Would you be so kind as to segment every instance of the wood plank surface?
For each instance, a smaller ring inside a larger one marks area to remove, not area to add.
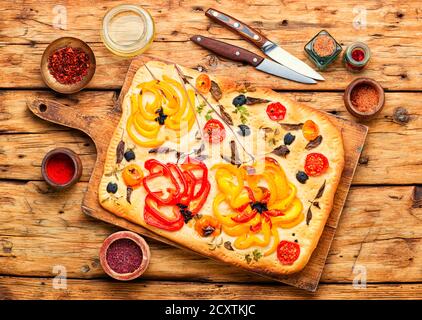
[[[88,106],[99,113],[105,113],[113,107],[116,97],[115,93],[111,91],[85,91],[66,98],[43,91],[0,91],[0,115],[1,123],[0,132],[8,133],[0,136],[0,178],[10,179],[41,180],[40,165],[44,154],[50,149],[60,146],[67,146],[81,153],[84,167],[82,181],[88,181],[96,157],[94,145],[88,137],[76,131],[68,130],[62,126],[52,124],[34,117],[25,104],[37,98],[49,98],[76,108]],[[363,123],[369,126],[369,131],[363,153],[354,178],[353,184],[408,184],[421,183],[422,171],[422,106],[422,93],[387,93],[385,108],[374,120]],[[285,94],[296,100],[347,119],[354,120],[345,109],[342,99],[342,93],[322,92],[314,93],[294,92]],[[405,108],[409,114],[409,119],[407,123],[394,122],[394,112],[397,107]]]
[[[20,276],[49,277],[55,265],[64,265],[67,269],[68,278],[96,278],[105,276],[98,261],[98,251],[103,240],[117,229],[111,226],[88,217],[81,213],[80,204],[88,183],[79,183],[71,189],[63,193],[54,193],[42,182],[29,182],[25,183],[0,181],[0,205],[2,209],[0,216],[0,274]],[[349,283],[356,277],[352,267],[356,265],[367,267],[367,282],[418,282],[422,277],[422,199],[416,195],[422,192],[421,187],[352,187],[333,242],[322,277],[321,282],[337,283],[342,282]],[[197,281],[246,282],[269,282],[265,279],[237,269],[161,243],[148,239],[152,253],[152,261],[144,277],[146,279]]]
[[[264,0],[243,2],[202,0],[198,1],[161,1],[142,4],[150,11],[156,22],[157,37],[147,54],[152,55],[191,67],[200,66],[217,75],[230,75],[234,79],[279,89],[342,90],[356,76],[346,71],[339,58],[324,74],[327,80],[314,86],[308,86],[270,76],[219,58],[188,41],[192,34],[201,34],[221,39],[257,52],[256,48],[241,39],[236,35],[206,18],[203,12],[209,7],[216,6],[259,29],[270,38],[282,44],[283,48],[310,64],[303,52],[304,45],[322,28],[327,29],[344,47],[354,41],[364,41],[370,46],[373,56],[369,68],[360,75],[377,78],[387,90],[420,90],[419,78],[422,74],[422,41],[416,41],[422,35],[420,1],[414,0],[405,2],[397,0],[384,4],[378,1],[355,2],[334,1],[322,4],[317,2]],[[66,2],[67,21],[65,30],[54,29],[56,1],[33,1],[18,1],[20,5],[6,6],[1,10],[0,29],[0,68],[4,71],[0,76],[0,87],[9,88],[15,87],[24,88],[44,87],[39,74],[39,62],[43,51],[49,42],[61,36],[75,36],[89,42],[97,57],[97,71],[90,88],[120,88],[130,61],[112,56],[103,45],[100,38],[101,19],[108,9],[119,3],[115,1],[87,2]],[[356,29],[353,24],[362,8],[366,10],[362,17],[366,22],[365,28]]]
[[[422,157],[422,95],[420,83],[422,72],[422,13],[420,0],[360,1],[333,1],[324,3],[301,0],[258,0],[236,1],[206,0],[190,1],[156,0],[140,4],[150,11],[156,22],[157,37],[147,53],[191,67],[201,68],[219,76],[231,75],[232,79],[282,90],[295,99],[349,119],[342,100],[342,91],[354,77],[368,76],[380,81],[387,91],[385,109],[374,120],[367,122],[369,133],[347,202],[330,251],[318,291],[313,293],[274,283],[268,280],[149,239],[152,252],[151,265],[144,277],[132,283],[115,282],[106,277],[99,264],[98,251],[101,243],[116,228],[83,215],[80,206],[95,159],[95,145],[85,134],[32,117],[25,104],[35,98],[53,98],[70,106],[91,106],[102,113],[113,107],[121,86],[130,61],[113,56],[103,45],[100,38],[101,19],[108,9],[124,1],[66,1],[67,25],[63,30],[53,27],[57,1],[18,0],[13,2],[0,2],[0,90],[0,106],[0,276],[0,299],[144,299],[189,299],[208,298],[225,299],[422,299]],[[250,68],[219,58],[188,41],[192,34],[201,34],[220,39],[259,53],[253,46],[205,17],[203,12],[209,7],[216,7],[250,24],[311,66],[303,51],[304,44],[321,29],[326,29],[345,47],[353,41],[365,41],[370,47],[373,55],[367,70],[359,74],[347,73],[339,59],[323,74],[327,81],[314,86],[307,86],[265,75]],[[89,42],[97,57],[97,72],[88,90],[67,97],[40,90],[45,88],[39,74],[39,63],[43,51],[50,42],[61,36],[75,36]],[[84,166],[82,181],[65,193],[53,193],[40,178],[40,164],[44,153],[55,146],[68,146],[81,154]],[[69,276],[67,290],[54,290],[51,285],[54,265],[65,265]],[[354,268],[366,267],[368,289],[354,289],[351,284],[355,276]],[[404,107],[409,114],[408,122],[401,122],[394,118],[394,109]],[[359,29],[352,27],[359,11],[366,16],[366,27]]]
[[[281,285],[232,284],[222,283],[213,284],[193,282],[138,281],[129,283],[101,280],[79,280],[67,279],[67,289],[53,289],[51,278],[28,278],[0,277],[0,299],[109,299],[154,299],[195,300],[200,299],[235,300],[246,300],[250,299],[263,300],[309,299],[313,300],[326,299],[408,299],[412,297],[422,299],[422,284],[383,284],[369,285],[365,288],[357,289],[349,284],[329,284],[321,285],[317,293],[311,293]]]

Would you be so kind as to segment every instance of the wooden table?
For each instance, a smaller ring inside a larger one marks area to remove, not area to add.
[[[113,56],[102,44],[99,30],[104,13],[118,2],[69,1],[66,5],[67,30],[53,28],[58,1],[0,1],[0,278],[0,299],[83,299],[87,298],[174,299],[218,298],[225,299],[319,299],[422,298],[422,153],[422,10],[420,1],[366,1],[364,6],[345,1],[278,1],[260,0],[238,1],[160,1],[143,2],[156,21],[157,37],[148,53],[191,67],[200,67],[213,74],[233,76],[236,80],[281,90],[293,98],[342,117],[350,119],[342,100],[343,90],[351,80],[360,75],[377,79],[386,88],[386,106],[380,115],[366,124],[370,127],[366,145],[328,258],[318,291],[311,293],[289,287],[151,240],[152,261],[146,274],[141,280],[129,283],[115,282],[106,277],[99,264],[98,253],[102,240],[117,229],[81,214],[80,204],[96,157],[95,147],[90,139],[79,132],[45,122],[33,116],[26,108],[26,102],[36,97],[53,98],[70,105],[91,104],[112,105],[116,99],[130,61]],[[236,35],[214,23],[204,16],[204,10],[213,6],[231,14],[259,29],[282,44],[284,48],[304,60],[303,45],[321,29],[327,29],[344,47],[356,40],[367,42],[373,53],[368,69],[359,75],[348,73],[338,59],[324,74],[326,81],[312,87],[268,76],[241,65],[220,59],[188,41],[189,36],[196,33],[212,36],[257,51]],[[97,71],[88,89],[70,96],[58,96],[46,88],[40,77],[39,66],[42,53],[48,44],[59,36],[75,36],[89,42],[97,57]],[[41,179],[40,164],[45,153],[53,147],[70,147],[81,155],[84,167],[82,179],[75,187],[63,193],[53,193]],[[67,289],[52,287],[59,266],[66,267]],[[351,284],[363,267],[366,271],[367,287],[358,289]],[[366,28],[353,28],[353,21],[366,14]],[[398,106],[407,109],[408,117],[397,119],[394,112]]]

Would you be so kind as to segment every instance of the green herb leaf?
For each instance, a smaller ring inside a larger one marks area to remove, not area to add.
[[[206,104],[207,103],[203,102],[199,104],[196,108],[197,113],[200,114],[201,114],[203,110],[206,105]]]
[[[246,254],[245,257],[245,259],[248,264],[252,262],[252,259],[250,254]]]
[[[205,116],[205,119],[208,121],[214,118],[212,116],[211,113],[215,112],[212,110],[208,110],[208,111]]]
[[[252,252],[253,256],[253,258],[256,262],[257,261],[262,257],[262,253],[257,249],[256,249]]]

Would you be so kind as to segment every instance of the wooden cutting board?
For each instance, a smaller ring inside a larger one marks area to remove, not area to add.
[[[146,56],[142,56],[133,60],[128,70],[120,95],[113,108],[107,108],[101,105],[71,107],[49,100],[37,99],[28,104],[29,109],[36,115],[45,120],[82,131],[92,138],[97,150],[97,158],[82,205],[82,211],[88,215],[123,228],[183,249],[189,250],[140,226],[118,217],[100,206],[98,199],[98,188],[102,175],[107,149],[114,131],[120,119],[122,101],[131,84],[133,78],[138,68],[150,60],[162,60]],[[281,276],[273,279],[309,291],[316,291],[337,226],[366,137],[368,127],[330,115],[332,121],[341,131],[343,135],[345,152],[345,165],[341,180],[335,197],[334,206],[318,244],[308,264],[301,272],[287,276]]]

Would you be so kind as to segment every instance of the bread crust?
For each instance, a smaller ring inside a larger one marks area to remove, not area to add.
[[[301,249],[300,257],[291,265],[283,265],[277,260],[276,253],[255,261],[248,262],[244,256],[252,250],[227,250],[224,245],[212,244],[210,239],[205,239],[197,235],[192,228],[184,226],[181,230],[174,232],[164,231],[146,224],[143,218],[143,193],[139,190],[138,198],[134,199],[131,204],[126,201],[124,197],[115,197],[106,192],[106,187],[111,178],[116,172],[116,149],[119,142],[123,139],[127,145],[132,143],[129,137],[125,136],[125,126],[128,114],[128,100],[131,93],[130,88],[122,103],[122,116],[110,143],[106,158],[103,176],[99,186],[99,201],[104,208],[119,216],[144,227],[172,241],[207,257],[226,262],[253,272],[272,277],[278,277],[298,272],[305,267],[317,245],[333,206],[334,196],[341,177],[344,165],[344,152],[342,134],[334,125],[326,114],[308,106],[285,97],[281,94],[266,88],[255,88],[249,93],[254,96],[280,102],[299,119],[311,119],[317,122],[324,137],[324,143],[316,152],[322,151],[329,159],[330,167],[328,173],[312,182],[308,181],[306,185],[301,185],[293,178],[295,173],[292,168],[289,172],[290,180],[303,192],[301,200],[304,204],[304,212],[308,209],[304,201],[313,199],[321,186],[322,182],[325,181],[325,190],[323,195],[319,200],[320,209],[315,209],[310,225],[303,222],[293,229]],[[220,79],[212,77],[210,78],[218,83],[224,96],[244,90],[244,87],[228,79]],[[156,61],[151,61],[147,63],[149,69],[158,73],[161,71],[165,73],[169,72],[170,65]],[[143,80],[147,74],[142,66],[134,77],[133,86]],[[180,67],[185,75],[195,77],[199,74],[197,71]],[[308,151],[296,156],[291,162],[301,162]],[[287,167],[292,164],[288,162],[290,156],[286,159],[274,157]],[[288,239],[293,239],[289,229],[283,234]],[[211,185],[215,187],[215,180],[210,176]],[[142,162],[153,156],[149,155],[142,159]],[[256,106],[251,106],[251,112],[255,113],[252,109]],[[204,212],[204,214],[212,214],[212,212]]]

